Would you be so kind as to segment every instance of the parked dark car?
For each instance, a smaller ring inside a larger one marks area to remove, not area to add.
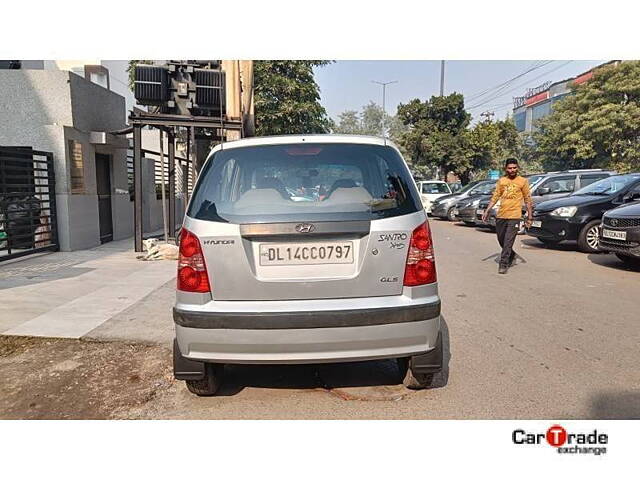
[[[636,268],[640,268],[640,202],[635,202],[630,204],[621,206],[608,211],[603,216],[599,234],[599,249],[603,251],[613,253],[621,260],[627,264]]]
[[[484,187],[480,193],[469,197],[456,203],[453,212],[456,220],[461,221],[470,226],[476,224],[476,212],[480,203],[484,200],[490,199],[494,189],[495,189],[495,181],[493,181]]]
[[[471,182],[464,187],[457,193],[440,197],[433,201],[431,205],[431,211],[430,215],[443,219],[448,219],[450,222],[455,220],[453,213],[456,203],[465,199],[482,193],[488,188],[492,188],[495,184],[495,180],[481,180]]]
[[[535,207],[532,227],[526,230],[528,234],[547,244],[555,244],[567,240],[577,240],[580,251],[591,253],[598,251],[599,228],[603,214],[608,210],[627,203],[640,199],[640,173],[624,175],[618,175],[609,177],[582,188],[568,197],[542,202]]]

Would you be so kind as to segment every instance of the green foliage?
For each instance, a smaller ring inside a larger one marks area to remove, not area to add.
[[[489,170],[494,169],[502,170],[504,162],[508,157],[515,157],[521,160],[523,147],[523,142],[514,124],[510,119],[493,122],[487,121],[477,123],[473,128],[468,131],[468,155],[470,162],[470,168],[478,175],[487,174]]]
[[[471,116],[464,108],[464,100],[461,94],[454,93],[448,96],[440,97],[433,96],[429,101],[422,102],[418,99],[414,99],[407,104],[399,104],[397,115],[403,124],[410,128],[401,135],[400,143],[409,156],[413,165],[414,170],[422,170],[437,167],[445,179],[448,172],[452,172],[461,175],[469,171],[471,166],[468,153],[469,145],[467,130]]]
[[[363,106],[360,112],[353,110],[347,110],[338,115],[338,121],[333,130],[334,133],[345,134],[356,134],[363,135],[382,136],[383,121],[389,137],[394,142],[399,140],[401,133],[407,130],[407,127],[396,117],[383,112],[382,107],[371,101],[367,105]]]
[[[347,110],[338,115],[338,122],[334,129],[335,133],[345,134],[349,135],[354,134],[362,134],[362,127],[360,117],[358,111],[352,110]]]
[[[333,125],[320,101],[319,88],[314,78],[313,68],[326,65],[329,61],[309,60],[296,61],[292,60],[277,61],[273,60],[254,61],[254,71],[256,130],[257,135],[308,134],[329,132]]]
[[[575,168],[614,168],[622,172],[640,169],[640,61],[630,61],[615,65],[607,65],[596,70],[592,79],[581,85],[572,87],[573,94],[566,97],[555,104],[552,113],[538,122],[538,132],[533,135],[537,146],[537,157],[546,169]]]

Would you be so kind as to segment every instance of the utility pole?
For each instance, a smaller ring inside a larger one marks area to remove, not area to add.
[[[386,86],[394,83],[398,83],[398,81],[383,82],[375,81],[371,82],[377,84],[382,85],[382,111],[383,109],[382,116],[382,137],[386,140],[385,120],[386,112],[386,108],[385,104],[386,98]]]
[[[440,97],[444,96],[444,89],[445,69],[445,60],[441,60],[441,70],[440,89]]]
[[[485,118],[485,121],[490,122],[491,122],[493,117],[496,114],[492,111],[485,111],[480,114],[480,116]]]

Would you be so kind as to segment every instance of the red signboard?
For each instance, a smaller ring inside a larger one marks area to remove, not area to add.
[[[536,95],[526,99],[525,101],[525,105],[529,106],[549,98],[549,93],[547,90]]]
[[[572,83],[579,85],[586,82],[592,78],[594,73],[592,72],[594,71],[590,71],[577,77]]]

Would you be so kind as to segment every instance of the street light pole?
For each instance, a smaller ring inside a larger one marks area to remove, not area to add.
[[[441,60],[441,70],[440,89],[440,97],[444,96],[444,89],[445,69],[445,60]]]
[[[383,109],[382,116],[382,137],[386,140],[385,119],[386,111],[386,107],[385,103],[386,99],[386,86],[394,83],[398,83],[398,81],[383,82],[375,81],[371,82],[382,86],[382,111]]]

